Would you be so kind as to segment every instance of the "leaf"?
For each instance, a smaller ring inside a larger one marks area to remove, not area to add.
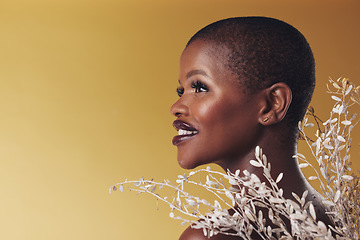
[[[250,160],[250,164],[256,167],[262,167],[262,163],[261,165],[258,161],[252,160]]]
[[[225,189],[225,194],[230,200],[234,200],[234,196],[232,195],[230,191],[226,190]]]
[[[281,204],[285,202],[284,200],[280,198],[274,197],[271,196],[269,199],[269,201],[270,203]]]
[[[323,233],[327,233],[327,228],[325,224],[321,221],[318,221],[318,227],[320,228]]]
[[[273,210],[270,208],[268,212],[268,216],[271,221],[273,222],[274,219]]]
[[[344,95],[345,95],[345,96],[349,94],[353,87],[351,84],[346,91]]]
[[[334,201],[335,203],[339,200],[340,196],[341,195],[340,190],[338,190],[335,195],[334,197]]]
[[[306,215],[305,215],[301,213],[294,213],[296,214],[291,214],[290,217],[291,219],[300,220],[304,221],[306,219]]]
[[[216,200],[214,202],[215,208],[220,209],[221,209],[221,207],[220,203]]]
[[[338,97],[333,95],[334,96],[331,96],[332,99],[339,102],[340,101],[342,100]]]
[[[334,118],[330,120],[329,118],[330,122],[331,123],[335,123],[338,119],[337,118]]]
[[[332,147],[330,140],[331,142],[331,139],[329,137],[325,139],[323,143],[324,147],[327,149],[334,149],[333,145]]]
[[[350,125],[351,123],[351,121],[345,120],[344,119],[341,123],[345,125]]]
[[[344,139],[345,138],[340,135],[339,136],[338,134],[337,139],[342,142],[346,142],[346,140]]]
[[[332,112],[337,113],[339,113],[339,105],[335,107],[332,109]]]
[[[263,170],[266,177],[271,178],[270,169],[269,165],[268,168],[266,168]]]
[[[301,163],[300,165],[299,163],[299,168],[305,168],[309,166],[309,164],[307,163]]]
[[[260,156],[261,155],[260,150],[261,150],[259,146],[256,146],[255,150],[255,154],[256,156]]]
[[[250,208],[249,208],[245,206],[244,208],[245,210],[245,216],[250,220],[254,222],[255,220],[254,216],[252,214]]]
[[[306,190],[305,192],[304,190],[302,197],[301,196],[302,201],[306,201],[305,200],[308,194],[308,190]]]
[[[182,226],[183,226],[189,222],[190,221],[186,220],[182,222],[181,225]]]
[[[283,177],[283,173],[280,173],[277,178],[276,181],[276,183],[279,183]]]
[[[144,179],[145,178],[140,178],[138,182],[134,183],[134,185],[138,187],[139,186],[141,185]]]
[[[316,214],[313,204],[310,204],[309,209],[311,217],[316,221]]]
[[[245,169],[244,171],[243,169],[243,174],[246,176],[250,176],[250,175],[249,171]]]
[[[206,238],[207,235],[207,231],[204,227],[203,229],[203,233]]]
[[[194,200],[186,198],[187,199],[185,199],[187,203],[191,206],[195,206],[199,204],[199,203]]]
[[[262,221],[263,219],[263,214],[261,210],[259,210],[258,215],[258,222],[260,223],[264,222]]]
[[[336,83],[334,81],[332,85],[337,89],[341,89],[339,85]]]
[[[329,207],[333,207],[334,205],[334,203],[328,200],[323,200],[322,202],[325,206]]]
[[[296,193],[292,192],[293,197],[300,203],[301,203],[301,199],[300,198]]]
[[[262,158],[264,166],[266,166],[267,162],[267,159],[266,155],[263,155],[263,160]]]
[[[352,176],[348,175],[342,175],[341,178],[345,180],[350,181],[354,179]]]

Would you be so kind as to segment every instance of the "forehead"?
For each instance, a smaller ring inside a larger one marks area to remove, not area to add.
[[[195,41],[189,44],[184,50],[181,56],[182,59],[184,56],[189,57],[190,54],[192,58],[193,57],[197,56],[195,55],[199,55],[202,57],[211,59],[214,61],[222,62],[223,64],[226,62],[226,58],[229,54],[229,50],[224,46],[219,45],[211,42],[200,40],[195,40]]]
[[[184,50],[181,56],[180,61],[180,74],[183,72],[198,70],[202,70],[206,72],[210,75],[215,74],[227,75],[232,73],[226,66],[227,61],[227,57],[229,52],[227,48],[199,40],[196,40],[187,46]]]

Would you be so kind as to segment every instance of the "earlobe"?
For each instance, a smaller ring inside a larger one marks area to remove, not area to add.
[[[287,84],[282,82],[279,82],[266,89],[265,90],[265,102],[264,106],[261,110],[260,115],[260,121],[262,125],[272,125],[277,123],[281,121],[286,115],[288,109],[290,105],[292,98],[292,94],[291,90]]]

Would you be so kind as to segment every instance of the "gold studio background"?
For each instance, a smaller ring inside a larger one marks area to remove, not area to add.
[[[210,22],[231,16],[261,15],[274,17],[287,21],[302,31],[312,46],[317,62],[317,87],[313,104],[320,115],[326,117],[332,102],[324,92],[328,77],[337,78],[341,76],[349,77],[355,83],[360,84],[359,50],[360,36],[360,3],[355,0],[280,1],[258,0],[173,0],[169,1],[113,0],[34,0],[30,1],[0,0],[0,7],[0,239],[85,239],[89,240],[96,239],[177,239],[185,227],[180,226],[180,222],[169,219],[169,207],[161,203],[157,211],[156,201],[150,197],[129,192],[109,194],[108,190],[111,185],[124,179],[154,178],[160,181],[164,178],[175,179],[177,175],[185,172],[176,163],[176,149],[170,143],[175,132],[170,125],[174,119],[169,112],[169,107],[177,98],[175,90],[177,86],[178,60],[185,43],[193,33]],[[359,169],[359,139],[353,141],[353,169]]]

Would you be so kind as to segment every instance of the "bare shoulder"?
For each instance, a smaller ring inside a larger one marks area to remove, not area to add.
[[[182,234],[179,239],[180,240],[221,240],[239,240],[242,238],[220,234],[214,236],[210,238],[206,237],[204,234],[202,229],[194,229],[190,227],[188,227]]]
[[[188,227],[182,234],[179,239],[180,240],[206,240],[209,239],[205,236],[204,235],[202,229],[194,229],[190,227]]]

